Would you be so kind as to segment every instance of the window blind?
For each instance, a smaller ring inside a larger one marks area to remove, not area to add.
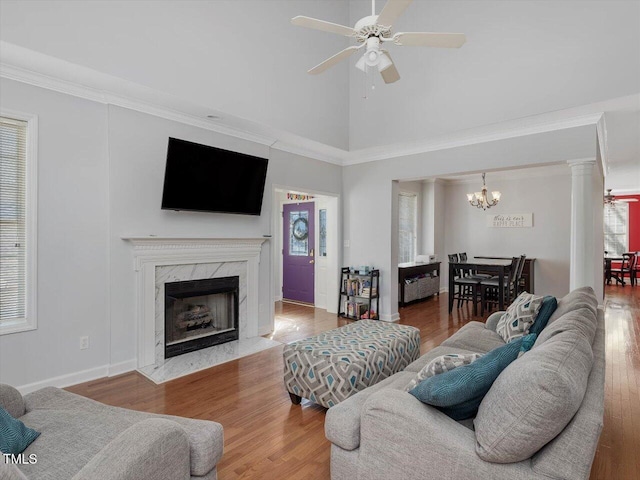
[[[25,318],[26,314],[26,148],[27,122],[8,118],[0,117],[0,323]]]
[[[628,240],[627,236],[628,220],[628,204],[622,202],[612,205],[605,205],[604,214],[604,223],[605,251],[607,251],[609,256],[619,257],[624,253],[628,251]]]
[[[417,195],[408,193],[400,193],[399,198],[399,263],[410,262],[415,261],[416,247],[417,213]]]

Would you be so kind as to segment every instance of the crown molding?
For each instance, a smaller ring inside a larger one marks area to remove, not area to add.
[[[277,140],[270,148],[275,149],[285,152],[310,158],[340,166],[344,165],[345,160],[348,156],[349,152],[324,144],[306,139],[308,141],[288,142]]]
[[[0,77],[28,84],[102,104],[121,107],[173,121],[220,133],[264,145],[271,146],[277,139],[239,129],[213,123],[203,118],[176,110],[170,106],[162,105],[161,94],[148,92],[153,96],[157,97],[157,102],[144,101],[136,98],[87,86],[74,82],[25,69],[2,61],[0,65]]]
[[[557,115],[544,115],[525,118],[470,130],[462,131],[458,133],[420,142],[388,145],[353,151],[344,165],[351,165],[430,152],[519,137],[590,125],[596,125],[603,116],[603,112],[588,114],[563,118],[540,118],[544,117],[553,117]]]
[[[532,167],[525,167],[508,170],[486,171],[487,175],[487,183],[491,182],[500,181],[498,182],[530,178],[558,177],[563,175],[570,176],[571,171],[566,162]],[[478,184],[481,182],[480,172],[475,174],[466,174],[461,176],[445,177],[442,178],[447,185],[455,185]],[[595,161],[595,159],[580,159],[574,161]]]
[[[268,146],[274,149],[337,165],[346,166],[401,157],[548,132],[590,125],[595,125],[597,129],[603,168],[606,174],[607,136],[603,110],[593,113],[593,108],[583,107],[529,117],[463,131],[423,141],[394,144],[348,151],[265,125],[219,112],[229,124],[225,124],[205,118],[213,110],[203,105],[196,105],[174,96],[160,92],[138,84],[9,43],[0,40],[0,77],[28,84],[107,105],[113,105]]]

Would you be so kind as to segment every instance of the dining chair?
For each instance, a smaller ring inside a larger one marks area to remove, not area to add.
[[[515,299],[523,290],[524,292],[523,271],[525,266],[526,260],[526,255],[520,255],[520,260],[514,286],[515,288],[513,294],[513,299]]]
[[[477,306],[480,291],[479,284],[480,279],[470,274],[469,270],[458,267],[454,268],[454,278],[453,283],[454,287],[454,291],[449,293],[453,296],[453,301],[457,300],[457,308],[461,307],[463,302],[472,302],[473,308],[473,314],[477,315]],[[448,257],[450,263],[456,263],[466,261],[466,253],[464,253],[464,261],[459,257],[463,254],[449,254]]]
[[[466,268],[468,269],[464,269],[464,272],[465,276],[472,276],[476,277],[480,279],[485,279],[490,278],[494,275],[488,274],[486,274],[478,273],[477,270],[470,268]],[[459,256],[460,262],[466,262],[468,257],[466,252],[462,252],[458,254]]]
[[[498,305],[500,304],[499,294],[500,290],[499,276],[495,276],[488,279],[480,280],[480,292],[481,314],[482,316],[484,313],[485,306]],[[503,303],[506,305],[510,304],[512,296],[516,290],[516,279],[522,257],[512,257],[512,261],[506,278],[503,278]]]
[[[635,264],[633,269],[632,270],[632,285],[633,285],[637,286],[638,282],[638,277],[640,274],[640,252],[635,252]]]
[[[611,268],[611,277],[616,280],[616,286],[620,283],[624,286],[626,285],[624,278],[628,275],[632,286],[634,285],[633,269],[635,268],[635,262],[636,258],[634,253],[627,252],[622,254],[622,262],[620,268]]]

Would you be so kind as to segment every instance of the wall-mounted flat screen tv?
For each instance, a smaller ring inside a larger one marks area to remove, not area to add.
[[[162,202],[162,210],[183,210],[256,215],[260,215],[267,171],[268,159],[262,158],[173,138],[169,138]]]

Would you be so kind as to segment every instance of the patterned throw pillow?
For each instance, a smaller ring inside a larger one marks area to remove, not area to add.
[[[514,301],[500,319],[496,327],[496,331],[506,343],[525,336],[529,331],[530,327],[534,324],[543,301],[543,297],[523,292]]]
[[[447,354],[437,357],[423,367],[417,375],[409,384],[406,388],[405,391],[411,390],[425,379],[442,373],[450,371],[457,367],[470,364],[482,356],[481,354],[477,354]]]

